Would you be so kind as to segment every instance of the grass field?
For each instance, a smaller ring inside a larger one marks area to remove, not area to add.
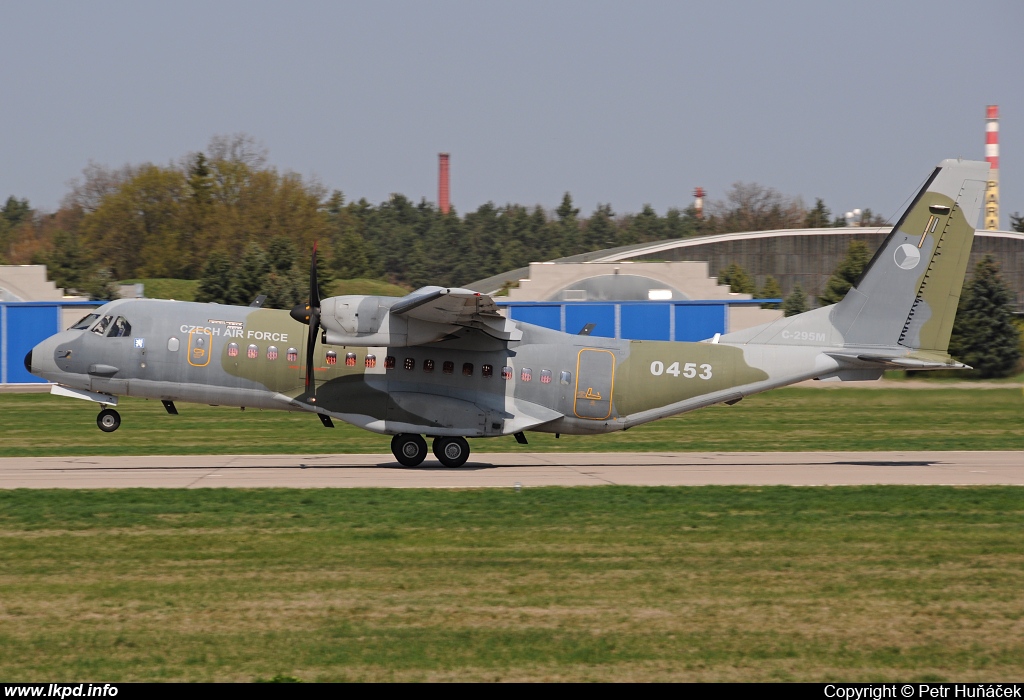
[[[521,490],[230,490],[0,491],[0,677],[9,682],[67,680],[257,680],[282,675],[307,680],[825,681],[1019,681],[1024,671],[1024,494],[1018,487],[897,487],[825,488],[546,488]]]
[[[836,389],[790,388],[751,397],[732,407],[718,406],[609,435],[579,437],[529,433],[529,447],[519,446],[512,437],[471,441],[475,451],[749,451],[1024,450],[1024,393],[1019,389]],[[159,402],[124,398],[118,406],[123,422],[117,433],[101,433],[94,424],[98,406],[89,402],[38,394],[0,394],[0,456],[111,454],[388,453],[391,439],[336,422],[335,430],[325,430],[313,415],[179,404],[180,415],[168,416]]]

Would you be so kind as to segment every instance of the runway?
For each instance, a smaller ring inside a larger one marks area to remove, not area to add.
[[[384,487],[389,488],[494,488],[605,485],[672,486],[691,485],[865,485],[872,484],[935,485],[1024,485],[1024,452],[813,452],[791,453],[480,453],[460,469],[445,468],[432,459],[415,468],[402,467],[389,455],[271,455],[0,458],[0,488],[201,488],[216,487],[249,488],[274,487],[317,488]]]

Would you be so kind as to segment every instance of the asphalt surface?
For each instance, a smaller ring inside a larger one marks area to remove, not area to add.
[[[682,485],[853,485],[882,484],[927,485],[1024,485],[1024,452],[821,452],[781,453],[480,453],[460,469],[445,468],[432,458],[416,468],[402,467],[389,455],[271,455],[0,458],[0,488],[128,488],[287,487],[498,488],[550,486],[619,485],[671,486]]]

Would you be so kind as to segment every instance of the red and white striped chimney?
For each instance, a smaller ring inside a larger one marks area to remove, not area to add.
[[[438,188],[439,186],[438,198],[439,208],[442,214],[448,214],[450,209],[449,170],[449,153],[439,153],[439,179]]]
[[[998,230],[999,226],[999,140],[998,105],[988,105],[986,112],[986,135],[985,158],[991,167],[986,190],[984,212],[984,230]]]

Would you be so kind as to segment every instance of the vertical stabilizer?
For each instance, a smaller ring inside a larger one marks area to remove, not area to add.
[[[987,180],[988,164],[983,162],[947,160],[941,163],[875,254],[858,283],[832,311],[830,320],[846,345],[891,347],[898,346],[943,352],[947,350]]]

